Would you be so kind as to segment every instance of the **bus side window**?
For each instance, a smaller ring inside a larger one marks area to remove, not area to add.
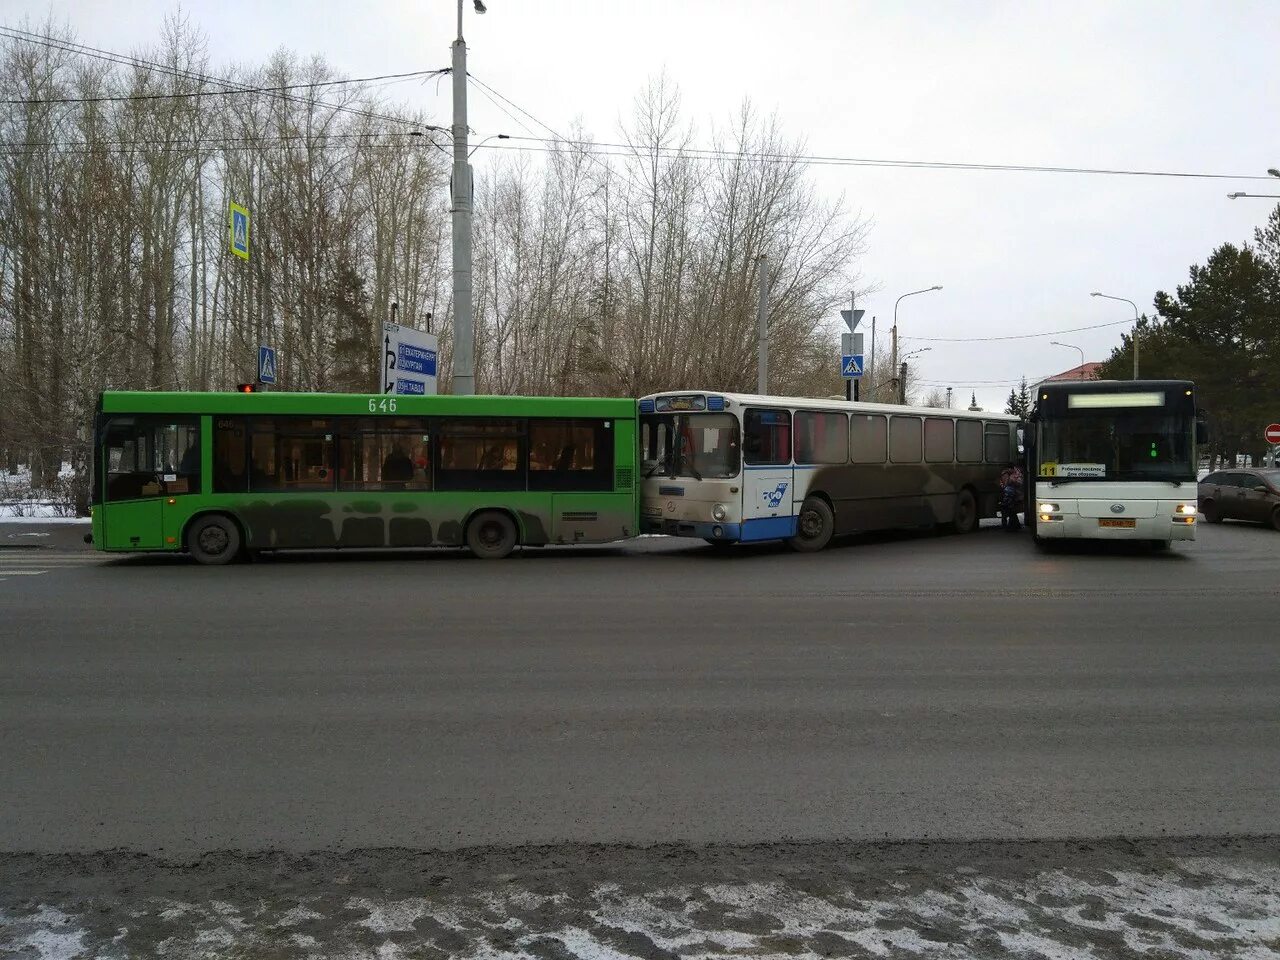
[[[956,459],[961,463],[977,464],[982,462],[983,456],[983,426],[981,421],[964,419],[956,421]]]
[[[746,464],[771,465],[791,464],[791,416],[789,411],[748,409],[744,416],[743,452]]]
[[[895,463],[921,463],[922,441],[921,418],[909,416],[892,416],[890,420],[890,460]]]
[[[949,418],[926,418],[925,423],[925,461],[932,463],[954,463],[954,421]]]
[[[985,461],[990,464],[1008,464],[1014,461],[1011,424],[1004,422],[985,422]]]
[[[241,418],[216,418],[214,429],[213,464],[213,490],[217,493],[244,493],[247,489],[247,453],[245,421]]]
[[[886,417],[882,415],[864,415],[854,414],[851,418],[851,434],[852,462],[863,464],[882,464],[886,462],[887,444],[887,424]]]

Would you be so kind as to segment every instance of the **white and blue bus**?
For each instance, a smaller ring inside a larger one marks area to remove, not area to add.
[[[814,399],[687,391],[650,395],[639,400],[642,485],[641,528],[644,532],[701,538],[715,544],[782,539],[802,552],[823,549],[833,536],[877,530],[945,527],[963,533],[976,529],[980,519],[997,514],[1000,472],[1017,462],[1017,418],[1000,414]]]
[[[1139,381],[1061,381],[1038,385],[1027,446],[1029,514],[1037,544],[1044,545],[1067,539],[1143,540],[1163,549],[1174,540],[1194,540],[1197,509],[1197,442],[1204,442],[1204,425],[1198,421],[1193,383],[1181,380]]]

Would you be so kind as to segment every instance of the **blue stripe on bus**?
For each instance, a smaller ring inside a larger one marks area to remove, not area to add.
[[[797,527],[797,518],[792,515],[782,517],[760,518],[745,520],[741,526],[741,540],[745,542],[781,539],[795,536]]]

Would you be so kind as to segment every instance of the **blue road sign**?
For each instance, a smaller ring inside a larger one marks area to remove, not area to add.
[[[406,343],[399,343],[398,348],[398,362],[395,369],[404,372],[410,372],[430,376],[437,376],[437,351]]]
[[[863,376],[864,360],[864,355],[860,354],[843,354],[841,364],[843,377],[849,379],[855,379]]]
[[[260,345],[258,361],[258,380],[265,384],[275,384],[277,380],[276,350],[272,347]]]

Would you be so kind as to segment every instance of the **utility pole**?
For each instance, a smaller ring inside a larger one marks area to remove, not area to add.
[[[769,282],[768,260],[766,255],[760,253],[757,257],[758,291],[758,362],[757,393],[761,395],[768,395],[768,359],[767,318],[769,295]]]
[[[899,388],[899,403],[905,405],[907,392],[907,375],[908,365],[904,360],[900,365]]]
[[[472,180],[468,152],[466,45],[463,36],[463,0],[458,0],[458,33],[452,48],[453,136],[454,161],[452,175],[452,239],[454,326],[452,369],[452,392],[458,395],[472,395],[474,391],[474,335],[472,311]],[[477,12],[483,12],[483,4],[476,4]]]
[[[871,327],[871,345],[867,368],[867,372],[868,380],[871,386],[871,393],[869,396],[869,401],[874,401],[879,393],[879,386],[875,378],[876,325],[876,317],[873,315]]]
[[[948,409],[952,409],[952,397],[953,387],[946,387],[946,404]]]
[[[846,400],[856,400],[860,399],[860,389],[859,391],[860,378],[852,378],[846,380]],[[851,317],[856,317],[856,291],[851,291]],[[850,323],[857,322],[851,318]],[[865,373],[865,357],[864,360],[864,368],[863,372]]]

